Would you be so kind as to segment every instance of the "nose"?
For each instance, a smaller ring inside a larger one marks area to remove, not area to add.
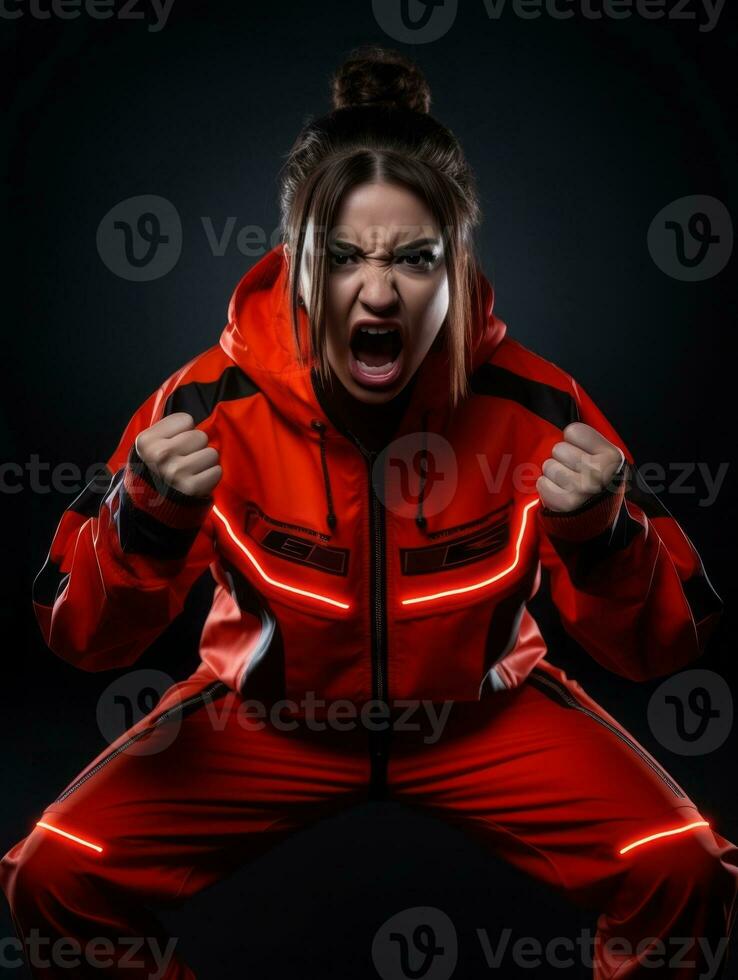
[[[376,315],[389,315],[397,309],[399,297],[395,284],[392,266],[373,267],[368,261],[362,271],[362,279],[358,297],[363,306]]]

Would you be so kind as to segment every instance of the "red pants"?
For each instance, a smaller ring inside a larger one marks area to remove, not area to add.
[[[427,810],[471,832],[484,847],[598,914],[593,977],[622,980],[724,976],[727,959],[734,963],[730,934],[738,885],[738,848],[707,826],[686,827],[703,819],[696,805],[641,745],[562,671],[543,660],[519,689],[491,694],[479,703],[452,703],[440,733],[421,704],[396,717],[390,736],[370,732],[359,716],[343,713],[324,728],[282,715],[282,722],[245,713],[244,700],[201,671],[169,689],[154,709],[94,759],[38,817],[47,827],[34,826],[0,861],[0,883],[8,899],[21,946],[33,976],[193,978],[149,905],[182,901],[288,835],[375,793]]]

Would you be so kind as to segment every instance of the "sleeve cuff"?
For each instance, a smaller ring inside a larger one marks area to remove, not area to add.
[[[213,496],[199,497],[187,495],[168,485],[151,471],[138,454],[134,443],[131,448],[124,473],[124,489],[134,507],[162,524],[175,529],[192,529],[201,527],[213,502]]]
[[[627,462],[625,456],[621,465],[604,489],[573,510],[565,512],[550,510],[542,505],[539,509],[539,520],[548,535],[572,541],[586,541],[596,537],[614,525],[625,497]]]

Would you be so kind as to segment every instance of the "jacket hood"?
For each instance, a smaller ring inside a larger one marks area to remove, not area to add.
[[[287,276],[288,270],[283,244],[279,243],[242,276],[232,295],[228,310],[228,321],[220,337],[220,345],[225,352],[249,377],[281,415],[300,428],[310,428],[315,419],[332,426],[316,395],[311,376],[316,361],[300,366],[297,361],[290,318]],[[444,350],[430,350],[419,367],[415,386],[400,428],[417,425],[422,414],[430,428],[439,429],[449,408],[448,359]],[[467,370],[472,371],[490,357],[505,335],[507,325],[493,314],[494,289],[478,269],[475,294],[471,350],[467,352]],[[299,309],[299,331],[307,349],[308,321],[306,311]]]

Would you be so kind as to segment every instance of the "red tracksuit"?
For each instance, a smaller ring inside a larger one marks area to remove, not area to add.
[[[216,588],[200,642],[201,664],[191,677],[169,688],[152,711],[105,749],[49,804],[0,863],[0,877],[21,939],[71,937],[81,953],[75,976],[194,976],[174,952],[163,967],[156,950],[168,944],[151,906],[186,898],[284,837],[338,809],[367,798],[388,797],[430,810],[472,832],[484,846],[600,913],[594,968],[596,980],[651,977],[660,940],[668,958],[670,937],[702,937],[662,975],[681,978],[705,975],[711,951],[725,953],[738,889],[738,849],[707,823],[687,793],[631,735],[572,679],[545,660],[546,646],[526,603],[536,593],[544,567],[565,629],[605,668],[632,680],[666,676],[698,659],[722,609],[694,546],[639,474],[629,450],[583,389],[566,372],[507,337],[505,324],[493,313],[493,289],[479,272],[468,365],[472,394],[453,410],[448,406],[446,355],[432,348],[418,371],[405,412],[388,449],[370,453],[329,411],[313,367],[299,365],[293,351],[282,246],[276,247],[244,276],[234,292],[221,341],[173,374],[133,415],[101,477],[91,482],[62,515],[46,563],[34,582],[34,610],[52,651],[85,671],[131,665],[179,612],[193,583],[209,566]],[[564,425],[586,421],[624,450],[619,480],[570,514],[555,514],[542,506],[534,484]],[[157,482],[135,451],[135,436],[166,414],[187,410],[218,450],[224,477],[207,500],[188,498]],[[34,976],[70,976],[68,970],[35,954],[28,959]],[[371,703],[388,705],[391,727],[365,723]],[[91,963],[88,952],[93,938],[109,937],[109,954]],[[438,737],[430,737],[429,706],[440,712],[450,707]],[[131,937],[146,937],[131,972]],[[351,721],[335,722],[339,705],[355,709]],[[263,716],[246,715],[249,704],[261,706]]]

